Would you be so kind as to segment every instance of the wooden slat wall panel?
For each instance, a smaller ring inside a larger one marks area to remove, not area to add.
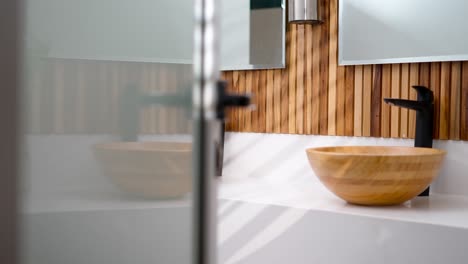
[[[319,26],[303,25],[288,25],[286,40],[287,68],[283,70],[275,70],[273,79],[281,78],[281,91],[274,90],[281,98],[275,98],[275,104],[280,104],[279,116],[274,115],[270,130],[267,126],[266,133],[278,133],[338,135],[409,138],[415,138],[415,111],[390,106],[381,101],[386,97],[392,97],[415,100],[417,96],[411,85],[424,85],[433,90],[435,97],[435,123],[434,134],[437,139],[468,140],[468,62],[444,62],[383,65],[338,66],[338,0],[320,0],[320,6],[325,22]],[[243,128],[239,127],[236,131],[265,132],[252,122],[252,127],[248,130],[248,124]],[[249,74],[259,71],[245,71]]]
[[[319,0],[324,22],[320,26],[288,24],[286,39],[286,69],[223,72],[222,78],[226,79],[232,92],[251,93],[256,107],[251,109],[236,109],[228,112],[227,130],[251,132],[390,137],[413,138],[415,130],[415,112],[389,106],[382,101],[386,96],[415,100],[416,94],[412,85],[426,85],[434,91],[436,102],[434,135],[441,139],[468,140],[468,62],[443,62],[382,65],[338,66],[338,0]],[[36,133],[115,133],[118,129],[118,106],[122,90],[129,85],[134,85],[146,92],[176,92],[191,76],[191,66],[144,63],[49,59],[38,62],[40,71],[33,74],[28,92],[28,131]],[[180,122],[186,115],[181,109],[150,107],[141,112],[141,132],[146,133],[187,133],[190,127],[188,122]]]

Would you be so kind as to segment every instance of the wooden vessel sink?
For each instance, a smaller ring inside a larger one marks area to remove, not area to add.
[[[311,148],[306,150],[310,165],[321,182],[334,194],[350,203],[364,205],[389,205],[400,204],[411,199],[424,191],[437,176],[446,153],[442,150],[426,148],[373,146],[341,146],[337,147],[329,147]]]
[[[114,142],[94,145],[94,153],[105,175],[111,179],[119,188],[127,193],[140,196],[147,198],[162,198],[164,199],[180,197],[186,194],[191,190],[192,180],[192,148],[191,143],[157,142]]]

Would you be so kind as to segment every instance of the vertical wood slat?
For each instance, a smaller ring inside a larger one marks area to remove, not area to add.
[[[382,81],[382,65],[373,65],[373,84],[372,88],[371,109],[371,137],[381,137],[381,103]]]
[[[450,139],[459,140],[460,138],[461,108],[461,62],[452,62],[451,69],[451,76],[450,99]]]
[[[336,135],[337,133],[336,123],[337,115],[337,50],[337,34],[330,34],[329,39],[329,65],[328,96],[328,135]],[[338,32],[337,5],[337,0],[329,0],[329,13],[330,11],[329,20],[329,32]]]
[[[440,85],[439,108],[440,106],[439,115],[439,124],[438,128],[439,132],[439,139],[445,139],[445,140],[449,138],[449,131],[450,109],[450,78],[451,62],[443,62],[441,65],[440,79],[441,83]]]
[[[345,130],[346,98],[346,74],[345,67],[339,66],[338,65],[336,73],[337,74],[336,87],[336,102],[335,100],[336,106],[336,134],[339,136],[345,136]]]
[[[344,131],[344,136],[353,136],[354,128],[354,66],[349,67],[345,67],[345,84],[344,82],[345,90],[345,101],[344,126],[345,124]]]
[[[390,137],[390,105],[383,102],[384,97],[385,98],[390,98],[391,96],[391,65],[387,64],[382,66],[382,92],[380,100],[381,106],[381,136],[384,137]]]
[[[460,138],[463,140],[468,140],[468,61],[464,61],[462,65],[462,72],[461,93],[461,119],[460,134],[461,132]]]
[[[283,70],[281,76],[281,87],[283,87],[281,90],[281,123],[280,125],[281,129],[281,133],[289,133],[289,89],[287,89],[289,82],[289,73],[287,70]]]
[[[85,80],[86,77],[85,72],[85,65],[83,61],[77,62],[76,79],[77,84],[76,85],[76,89],[75,112],[75,131],[78,133],[84,133],[85,131],[84,123],[85,117],[85,90],[85,85],[86,87]]]
[[[246,74],[246,93],[252,95],[252,104],[256,103],[255,102],[255,96],[253,93],[252,84],[253,86],[253,71],[247,71]],[[243,131],[247,132],[251,132],[252,130],[252,112],[254,112],[250,109],[248,109],[246,110],[245,119],[245,127]]]
[[[437,62],[430,64],[430,84],[429,88],[433,91],[434,97],[434,126],[433,137],[435,138],[439,138],[439,131],[440,115],[439,111],[440,107],[439,108],[440,98],[441,74],[441,64]]]
[[[312,82],[313,78],[312,76],[316,74],[313,70],[313,55],[314,57],[313,44],[315,38],[313,38],[313,30],[312,25],[305,25],[305,67],[304,72],[305,70],[304,82],[305,92],[304,90],[305,95],[304,106],[304,134],[313,134],[312,129],[313,118],[312,111],[312,107],[314,106],[314,102],[312,102],[313,98],[313,86]]]
[[[239,74],[239,85],[238,90],[239,94],[246,94],[246,71],[240,71]],[[240,108],[238,114],[238,129],[239,131],[243,131],[245,128],[245,123],[246,109],[244,108]],[[274,120],[273,123],[275,123]]]
[[[360,65],[359,66],[355,66],[354,73],[354,124],[353,135],[356,136],[362,136],[363,134],[363,96],[367,96],[368,95],[363,95],[363,67],[364,66]]]
[[[64,103],[65,83],[64,76],[65,78],[64,64],[63,60],[53,60],[53,83],[54,105],[55,105],[54,110],[54,117],[53,121],[54,125],[53,131],[56,133],[64,133],[64,116],[63,116],[65,108]]]
[[[267,102],[266,95],[267,71],[265,70],[261,70],[263,71],[259,71],[260,76],[257,90],[258,98],[257,104],[258,108],[258,127],[257,131],[261,133],[265,133],[266,131],[266,100]]]
[[[149,121],[150,119],[150,109],[146,107],[139,111],[140,117],[139,116],[140,131],[144,134],[149,134],[150,130],[150,126],[151,126]],[[142,83],[140,87],[141,92],[145,93],[149,93],[151,88],[150,85],[150,81],[151,77],[150,75],[150,71],[147,67],[143,67],[141,73]]]
[[[266,124],[266,128],[265,132],[273,132],[274,128],[273,129],[274,115],[274,71],[272,70],[268,70],[267,73],[267,78],[266,87],[265,87],[267,95],[266,96],[266,121],[265,119]]]
[[[296,108],[295,106],[296,123],[296,127],[295,131],[299,134],[304,134],[304,96],[305,92],[304,87],[304,80],[305,62],[304,64],[305,56],[304,48],[305,46],[305,35],[304,37],[305,32],[303,23],[302,24],[297,25],[297,45],[296,54],[297,52],[296,59],[296,96],[295,100]],[[309,71],[307,74],[311,74]]]
[[[400,65],[398,64],[392,64],[391,67],[391,98],[400,98],[400,88],[401,84],[400,79]],[[400,114],[401,108],[399,107],[394,106],[390,106],[391,114],[390,136],[393,138],[398,138],[400,135]]]
[[[274,70],[274,105],[273,103],[274,111],[274,118],[273,127],[274,125],[273,132],[276,133],[280,133],[281,131],[281,103],[282,99],[281,94],[282,90],[286,90],[287,89],[282,89],[281,84],[282,79],[281,78],[282,74],[282,70]]]
[[[324,19],[324,22],[320,29],[320,62],[320,71],[319,106],[319,133],[322,135],[328,135],[328,124],[329,106],[328,102],[329,80],[329,54],[330,20],[330,11],[329,6],[327,0],[319,0],[320,9],[322,10],[322,14]],[[319,36],[314,35],[315,38],[318,38]]]
[[[412,86],[417,85],[419,85],[419,64],[411,64],[410,67],[410,78],[409,99],[412,100],[417,100],[417,95],[416,91],[412,88]],[[415,136],[415,132],[416,112],[413,110],[409,110],[408,119],[408,137],[410,138],[414,138]]]
[[[233,121],[233,115],[234,115],[233,111],[230,110],[232,109],[225,109],[226,119],[226,124],[225,122],[226,130],[233,131],[235,131],[235,127]],[[227,85],[227,89],[230,91],[228,92],[232,92],[233,82],[233,72],[231,71],[229,72],[224,72],[223,75],[223,79],[226,81]]]
[[[371,132],[372,112],[372,80],[373,74],[371,65],[366,65],[365,67],[364,65],[363,82],[363,113],[362,122],[363,136],[369,137],[371,136]]]
[[[400,82],[401,90],[400,95],[402,99],[409,99],[409,88],[410,90],[409,83],[409,64],[402,64],[401,67],[401,75]],[[408,118],[409,110],[405,108],[401,108],[400,111],[400,133],[399,133],[401,138],[408,138]]]
[[[289,130],[288,128],[289,133],[296,133],[296,111],[295,113],[296,107],[296,70],[297,66],[296,66],[297,34],[297,25],[290,24],[290,33],[291,37],[290,42],[290,47],[289,51],[290,55],[289,70],[289,86],[288,84],[289,91],[288,95],[289,99],[289,110],[288,114],[289,124]]]
[[[312,27],[312,60],[311,64],[312,70],[312,100],[308,102],[312,104],[311,115],[312,116],[308,118],[311,120],[311,133],[316,135],[320,133],[320,111],[322,107],[321,104],[321,92],[320,94],[321,86],[320,75],[322,74],[320,71],[321,48],[320,45],[321,45],[319,36],[321,35],[321,31],[322,27]]]
[[[231,112],[230,118],[231,116],[231,120],[230,121],[233,127],[234,132],[235,131],[239,131],[239,108],[237,107],[235,107],[228,110],[226,110]],[[238,94],[239,88],[239,71],[233,71],[232,76],[232,83],[231,92],[234,94]]]
[[[252,124],[251,126],[251,130],[257,132],[259,131],[259,128],[258,121],[260,104],[259,89],[259,85],[260,81],[259,79],[260,75],[260,71],[255,71],[253,72],[251,88],[252,86],[252,92],[254,96],[254,100],[253,100],[255,107],[255,108],[251,113],[251,120]]]

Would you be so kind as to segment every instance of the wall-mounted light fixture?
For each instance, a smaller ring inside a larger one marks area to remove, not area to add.
[[[304,23],[311,24],[317,24],[322,22],[319,10],[319,0],[288,0],[288,19],[289,23],[306,24]]]

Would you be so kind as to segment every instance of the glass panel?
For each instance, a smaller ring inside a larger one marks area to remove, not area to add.
[[[27,2],[25,15],[24,86],[22,105],[24,137],[22,143],[21,163],[22,173],[22,264],[65,264],[190,263],[192,259],[192,120],[191,91],[193,80],[192,75],[193,1],[153,0],[34,0]]]

